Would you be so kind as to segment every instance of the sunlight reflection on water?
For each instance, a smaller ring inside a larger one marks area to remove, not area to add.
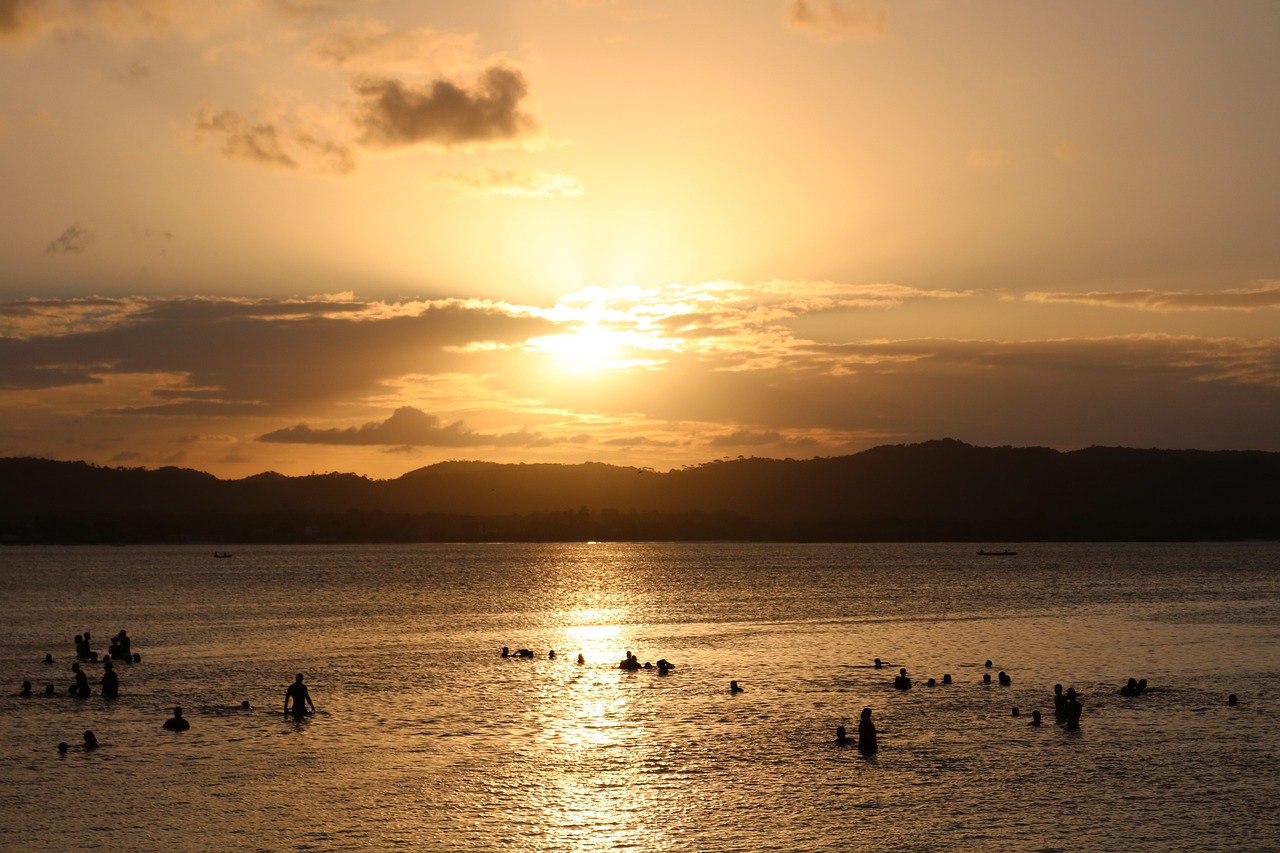
[[[0,589],[8,632],[3,678],[69,681],[69,636],[87,627],[103,638],[126,626],[144,662],[124,669],[119,701],[0,697],[0,816],[15,838],[45,838],[49,849],[79,848],[89,839],[107,849],[761,850],[934,849],[938,846],[1109,849],[1120,826],[1128,839],[1165,850],[1275,847],[1278,738],[1266,715],[1280,696],[1280,581],[1276,546],[1025,546],[1018,562],[983,563],[965,546],[597,545],[243,549],[230,561],[193,549],[0,549]],[[862,706],[874,707],[883,749],[872,759],[831,742],[835,725],[851,725]],[[1050,688],[1059,680],[1085,695],[1085,725],[1075,734],[1052,724]],[[284,685],[303,670],[321,713],[298,723],[279,716]],[[644,660],[677,662],[671,675],[617,670],[627,648]],[[51,745],[96,730],[104,748],[57,757]],[[184,704],[194,728],[176,737],[158,728],[173,704]],[[1114,692],[1129,674],[1150,678],[1152,689],[1136,700]],[[981,684],[987,658],[1013,678],[1009,687]],[[898,665],[909,668],[917,687],[902,693],[889,684]],[[1034,730],[1013,707],[1046,712],[1047,726]],[[499,657],[503,646],[535,649],[534,659]],[[48,671],[36,662],[52,649],[59,662]],[[1233,690],[1243,697],[1237,709],[1222,701]],[[955,684],[924,687],[948,672]]]

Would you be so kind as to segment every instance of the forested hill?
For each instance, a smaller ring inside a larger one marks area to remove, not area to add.
[[[850,456],[804,460],[736,459],[665,472],[592,463],[573,465],[446,462],[380,482],[348,473],[292,477],[271,473],[227,481],[190,469],[103,468],[84,463],[25,458],[0,459],[0,542],[454,541],[462,540],[709,539],[896,541],[1158,540],[1280,538],[1280,453],[1147,450],[1095,447],[1066,453],[1044,448],[978,447],[948,439],[909,445],[882,446]]]

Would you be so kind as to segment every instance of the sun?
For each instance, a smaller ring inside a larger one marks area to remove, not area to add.
[[[531,349],[549,354],[562,371],[572,374],[583,374],[620,366],[622,361],[622,341],[617,333],[599,324],[589,323],[569,332],[541,337],[528,341]]]

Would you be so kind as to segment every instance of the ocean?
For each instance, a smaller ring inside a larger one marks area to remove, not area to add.
[[[979,556],[969,544],[589,544],[243,547],[218,560],[206,546],[0,548],[0,847],[6,850],[433,851],[1280,850],[1280,755],[1280,544],[1018,544],[1016,557]],[[84,663],[93,694],[68,696],[76,635],[89,631],[97,653],[123,628],[141,660],[119,664],[120,697],[100,696],[101,663]],[[860,710],[870,707],[881,749],[871,757],[834,741],[836,725],[856,731]],[[1078,732],[1054,723],[1053,684],[1078,690],[1084,710]],[[302,672],[318,711],[299,721],[282,714],[285,689]],[[626,653],[676,664],[668,675],[617,668]],[[162,729],[174,706],[183,707],[190,731]],[[1118,694],[1130,676],[1149,681],[1140,697]],[[503,647],[533,649],[533,659],[501,657]],[[915,681],[910,691],[891,684],[900,667]],[[83,731],[94,731],[101,748],[81,748]],[[1044,726],[1028,726],[1032,710],[1043,712]],[[17,695],[24,679],[38,695]]]

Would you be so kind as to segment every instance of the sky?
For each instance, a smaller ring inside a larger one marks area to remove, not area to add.
[[[35,456],[125,467],[187,466],[225,477],[341,471],[387,479],[442,460],[606,463],[668,469],[736,457],[808,458],[947,437],[982,445],[1280,450],[1280,3],[1266,0],[97,0],[0,0],[0,456]]]

